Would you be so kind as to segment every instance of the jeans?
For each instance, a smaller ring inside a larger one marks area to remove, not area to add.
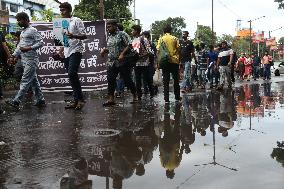
[[[271,75],[270,65],[269,64],[265,64],[264,67],[264,79],[270,79]]]
[[[216,68],[212,67],[210,68],[208,68],[208,79],[210,83],[210,86],[214,86],[213,85],[215,79],[215,85],[219,84],[218,83],[218,70]]]
[[[182,82],[182,89],[190,88],[192,87],[192,83],[191,68],[191,63],[192,62],[188,61],[184,63],[184,78]]]
[[[175,99],[178,100],[180,99],[180,95],[179,76],[179,64],[170,63],[163,66],[162,73],[163,71],[163,77],[164,95],[164,99],[165,101],[169,101],[169,88],[170,76],[172,73],[172,76],[174,80],[174,89]]]
[[[142,74],[143,76],[143,81],[147,82],[144,84],[148,87],[150,94],[150,96],[154,96],[153,85],[153,78],[152,74],[149,69],[148,66],[136,66],[135,70],[136,86],[138,98],[141,98],[142,96],[142,88],[141,90],[142,84]]]
[[[120,93],[124,92],[124,86],[125,88],[124,83],[124,82],[122,78],[121,77],[116,80],[117,85],[116,90],[119,94]]]
[[[221,85],[225,85],[225,84],[227,80],[228,86],[231,86],[231,75],[230,71],[231,73],[231,68],[228,66],[221,66],[219,67],[220,75],[220,83]]]
[[[75,53],[74,53],[69,57],[64,60],[65,67],[67,71],[72,89],[73,91],[74,100],[76,101],[83,100],[83,94],[78,74],[79,67],[81,62],[82,54],[82,53],[77,52]]]
[[[3,81],[0,77],[0,97],[3,96]]]
[[[21,77],[20,89],[17,94],[14,98],[13,101],[19,103],[20,103],[23,97],[29,89],[31,87],[35,88],[34,89],[36,100],[37,102],[41,101],[45,101],[44,100],[43,94],[41,90],[39,81],[38,80],[36,72],[38,62],[37,58],[36,60],[23,60],[24,70],[22,78]]]
[[[260,67],[258,66],[253,66],[253,77],[254,79],[259,78]]]
[[[132,73],[131,75],[132,70],[130,67],[126,66],[118,66],[112,65],[114,66],[109,66],[107,72],[108,90],[108,95],[110,96],[114,96],[114,94],[116,87],[116,79],[119,73],[120,75],[124,82],[126,87],[128,87],[133,95],[136,95],[136,88],[132,78]]]

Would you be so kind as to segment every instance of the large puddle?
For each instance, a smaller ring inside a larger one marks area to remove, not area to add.
[[[29,144],[12,142],[12,137],[5,136],[7,145],[1,145],[0,165],[0,188],[18,188],[99,189],[142,189],[146,188],[177,189],[187,188],[202,189],[214,188],[223,189],[255,188],[264,189],[282,189],[284,185],[284,136],[284,84],[276,83],[264,83],[262,84],[245,85],[234,90],[200,92],[184,96],[181,104],[173,103],[167,106],[156,103],[138,105],[134,107],[119,107],[103,110],[104,114],[100,113],[86,115],[93,115],[93,121],[76,120],[76,129],[68,131],[68,124],[61,126],[66,129],[59,136],[57,126],[53,125],[48,132],[52,132],[53,140],[39,140],[40,145],[35,141]],[[37,170],[38,161],[51,161],[58,157],[58,161]],[[46,156],[41,153],[41,158],[34,154],[39,154],[42,148]],[[43,133],[47,136],[46,132],[39,131],[29,136]],[[37,130],[43,130],[42,125]],[[51,158],[49,153],[55,154]],[[97,125],[101,128],[93,128]],[[72,123],[72,119],[67,123]]]

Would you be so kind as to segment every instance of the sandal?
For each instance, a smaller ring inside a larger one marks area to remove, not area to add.
[[[79,101],[76,106],[75,109],[76,110],[80,110],[84,107],[85,103],[84,101]]]
[[[106,107],[112,106],[116,104],[114,101],[107,101],[103,103],[103,106]]]

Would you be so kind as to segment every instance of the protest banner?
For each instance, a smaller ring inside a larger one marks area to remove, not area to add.
[[[82,61],[81,60],[79,71],[79,76],[83,91],[89,91],[107,89],[107,78],[106,59],[100,56],[100,49],[106,46],[106,38],[105,21],[97,21],[95,22],[84,22],[86,30],[87,38],[84,42],[84,49]],[[72,91],[69,80],[68,75],[64,66],[64,62],[54,60],[53,56],[60,48],[60,46],[56,46],[54,38],[53,29],[53,23],[33,23],[33,26],[39,31],[43,38],[44,46],[37,50],[39,55],[38,76],[43,91],[59,92],[62,91]]]

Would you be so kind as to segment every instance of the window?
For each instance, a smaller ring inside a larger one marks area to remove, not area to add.
[[[10,11],[16,13],[18,12],[18,5],[14,4],[10,4]]]

